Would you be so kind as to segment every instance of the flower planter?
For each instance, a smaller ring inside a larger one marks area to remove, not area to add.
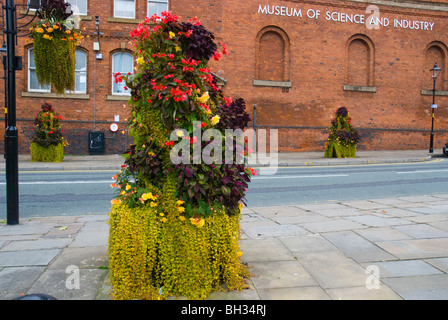
[[[245,129],[250,119],[243,99],[226,98],[218,87],[207,63],[212,56],[217,61],[225,51],[220,52],[212,34],[195,19],[181,24],[171,12],[163,12],[161,17],[153,16],[144,20],[131,34],[135,47],[137,67],[134,74],[123,75],[119,73],[114,74],[116,82],[125,81],[130,91],[128,127],[133,143],[125,157],[125,163],[111,186],[117,189],[117,196],[112,201],[110,216],[109,259],[113,299],[163,299],[170,296],[179,295],[192,299],[205,299],[211,291],[219,289],[224,282],[229,290],[241,289],[247,286],[248,269],[240,260],[241,253],[238,246],[240,227],[239,222],[246,189],[254,172],[240,163],[209,162],[205,160],[220,155],[224,156],[225,144],[219,146],[219,142],[225,142],[225,129]],[[210,146],[200,137],[211,132],[216,146],[210,153]],[[202,150],[203,157],[197,161],[195,148]],[[182,161],[178,162],[179,146],[182,147]]]
[[[66,19],[73,13],[68,10],[69,4],[62,0],[55,0],[43,2],[37,13],[41,20],[33,25],[30,29],[30,36],[33,40],[33,45],[34,59],[37,79],[41,85],[52,85],[57,94],[64,94],[68,90],[73,90],[75,83],[76,47],[79,45],[83,38],[79,30],[76,29],[74,21]]]
[[[112,207],[110,215],[109,258],[109,268],[111,272],[111,282],[113,289],[113,298],[121,300],[136,299],[163,299],[171,296],[178,295],[193,299],[203,299],[214,290],[219,290],[222,283],[226,283],[228,290],[243,289],[246,285],[245,277],[249,274],[246,268],[239,260],[240,253],[238,244],[240,215],[229,216],[224,213],[214,215],[209,219],[205,219],[203,225],[193,225],[190,221],[172,217],[163,222],[157,216],[156,209],[150,207],[142,208],[130,208],[122,204],[117,204]]]
[[[63,155],[64,149],[63,144],[61,143],[57,145],[51,145],[47,147],[42,146],[37,143],[31,143],[30,147],[31,157],[31,162],[60,162],[63,160],[64,154]]]
[[[335,113],[329,128],[329,136],[327,141],[325,144],[325,151],[324,158],[356,158],[356,146],[360,139],[359,133],[351,124],[351,118],[348,111],[345,107],[340,107]]]
[[[355,158],[356,156],[356,146],[355,144],[351,145],[342,145],[335,143],[329,143],[325,152],[325,157],[328,158]]]

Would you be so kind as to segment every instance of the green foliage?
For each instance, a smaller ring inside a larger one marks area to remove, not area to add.
[[[42,7],[38,10],[41,20],[30,27],[30,36],[34,42],[34,60],[36,71],[36,75],[40,84],[45,85],[53,85],[57,94],[63,94],[68,90],[73,90],[75,83],[76,48],[81,42],[83,38],[80,31],[73,28],[72,23],[66,20],[67,15],[64,8],[68,5],[61,0],[56,1],[46,1],[42,3]]]
[[[226,129],[245,129],[250,118],[245,111],[245,100],[239,99],[234,103],[223,95],[207,65],[212,56],[217,60],[226,51],[218,52],[213,36],[196,19],[186,23],[177,23],[177,17],[165,11],[161,17],[146,18],[131,34],[134,40],[138,68],[133,75],[114,74],[116,82],[125,81],[131,93],[128,123],[129,133],[134,142],[125,156],[125,163],[112,186],[117,188],[117,196],[111,201],[113,205],[110,215],[109,257],[114,299],[160,299],[174,295],[182,295],[192,299],[204,299],[213,290],[219,290],[221,283],[226,283],[229,289],[243,289],[246,285],[247,268],[241,263],[238,244],[240,215],[245,192],[253,172],[243,164],[209,164],[193,162],[194,152],[190,152],[190,164],[174,165],[171,161],[171,152],[176,141],[171,140],[172,132],[182,141],[186,140],[187,149],[193,150],[195,141],[189,135],[198,130],[215,129],[221,133]],[[224,142],[218,152],[225,152]],[[204,146],[201,141],[197,141],[201,150]]]
[[[226,283],[229,290],[239,290],[247,287],[248,269],[239,260],[241,255],[238,244],[240,215],[229,216],[222,212],[207,219],[202,227],[198,227],[185,220],[167,212],[168,219],[162,223],[157,207],[136,207],[131,210],[125,204],[118,204],[113,206],[110,216],[109,257],[109,265],[113,290],[113,298],[118,300],[137,299],[164,299],[169,296],[180,295],[193,299],[204,299],[212,290],[221,290],[220,284]]]
[[[34,124],[35,124],[34,133],[31,142],[36,143],[44,147],[52,145],[56,146],[60,144],[67,146],[68,144],[64,138],[63,135],[64,132],[61,125],[61,121],[64,120],[62,116],[55,113],[55,110],[51,104],[45,103],[41,106],[41,110],[35,119]]]
[[[62,143],[55,145],[50,145],[46,147],[42,146],[37,143],[30,143],[31,161],[34,162],[61,162],[64,156],[63,151],[64,151]]]
[[[329,158],[337,157],[338,158],[352,158],[356,157],[356,145],[360,140],[360,136],[358,132],[351,124],[351,118],[348,111],[345,107],[340,107],[335,113],[329,128],[329,136],[327,141],[325,144],[325,153],[324,157]]]

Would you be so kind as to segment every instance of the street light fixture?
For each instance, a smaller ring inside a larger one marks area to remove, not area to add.
[[[430,146],[429,153],[433,153],[434,132],[434,120],[435,116],[434,112],[437,107],[435,103],[436,82],[437,77],[439,76],[442,70],[442,69],[438,67],[437,63],[436,61],[434,67],[430,70],[432,78],[433,78],[433,101],[431,106],[432,114],[431,134],[430,139]]]

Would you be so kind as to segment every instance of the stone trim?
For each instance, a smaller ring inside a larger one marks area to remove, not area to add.
[[[421,95],[430,96],[434,95],[433,94],[433,90],[426,90],[422,89],[421,91]],[[448,91],[436,90],[435,93],[436,96],[448,96]]]
[[[440,3],[425,3],[421,1],[417,1],[413,2],[406,1],[406,2],[394,0],[346,0],[344,1],[359,3],[364,3],[370,5],[397,7],[405,9],[414,9],[431,11],[435,11],[448,12],[448,4]]]
[[[26,91],[22,92],[22,97],[31,98],[45,98],[66,99],[70,99],[89,100],[91,95],[87,94],[71,93],[67,93],[63,95],[55,94],[57,93],[45,92],[29,92]]]
[[[281,81],[263,80],[253,79],[253,86],[258,86],[273,87],[290,88],[292,87],[292,83],[289,81]]]
[[[343,85],[343,90],[346,91],[364,92],[371,93],[376,93],[377,89],[376,90],[376,86],[366,86],[348,85]]]

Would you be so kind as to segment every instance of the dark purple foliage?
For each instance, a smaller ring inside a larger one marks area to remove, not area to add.
[[[52,17],[59,21],[63,21],[67,19],[74,12],[69,8],[70,4],[65,2],[64,0],[42,0],[41,5],[37,13],[40,19],[48,19]]]
[[[213,34],[201,25],[196,25],[189,23],[183,23],[180,25],[183,32],[193,31],[192,33],[185,41],[187,47],[183,49],[186,54],[187,58],[191,58],[200,61],[208,61],[214,54],[217,49],[217,45],[214,41],[215,38]]]

